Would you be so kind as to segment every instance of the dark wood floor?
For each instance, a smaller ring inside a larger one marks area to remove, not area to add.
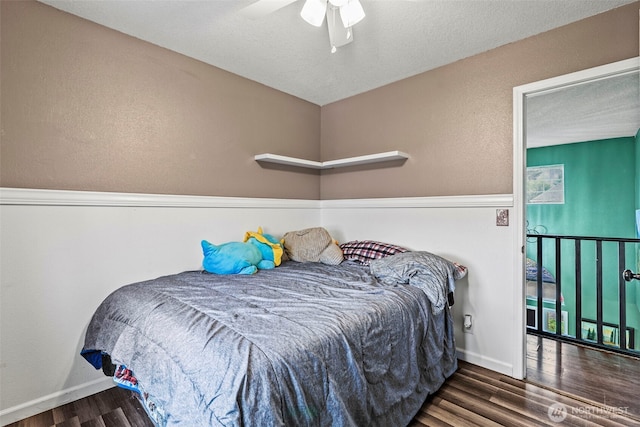
[[[154,427],[137,397],[130,391],[119,387],[115,387],[107,390],[53,409],[6,426],[7,427],[101,427]]]
[[[628,414],[640,420],[640,359],[621,355],[611,352],[602,351],[583,346],[579,346],[539,337],[532,335],[527,335],[527,381],[569,395],[575,395],[586,401],[615,408],[627,408]]]
[[[640,426],[640,401],[637,397],[639,391],[640,371],[637,360],[625,358],[615,355],[596,355],[590,360],[587,354],[594,350],[577,349],[565,344],[559,348],[554,341],[546,340],[538,345],[538,337],[528,339],[528,358],[527,381],[520,381],[461,361],[459,369],[436,394],[427,400],[409,427],[434,426],[595,426]],[[627,374],[634,377],[632,382],[617,382],[617,375],[610,377],[606,375],[599,381],[580,382],[581,377],[601,376],[606,372],[629,370]],[[568,367],[556,367],[554,361],[561,361]],[[546,370],[557,371],[558,375],[549,374]],[[597,398],[605,393],[608,399]],[[553,358],[556,353],[563,356]],[[544,359],[538,364],[540,355]],[[621,395],[615,400],[614,395]]]
[[[637,360],[529,336],[527,356],[527,381],[522,381],[461,361],[459,369],[438,392],[429,398],[409,427],[468,426],[636,426],[640,427],[640,362]],[[114,388],[12,424],[6,427],[153,427],[136,397],[129,391],[119,388]]]

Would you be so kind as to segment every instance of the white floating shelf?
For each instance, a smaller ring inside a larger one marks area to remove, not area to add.
[[[327,169],[375,163],[395,160],[408,159],[408,154],[400,151],[391,151],[387,152],[333,160],[322,162],[308,160],[268,153],[256,155],[254,160],[265,162],[315,169]]]

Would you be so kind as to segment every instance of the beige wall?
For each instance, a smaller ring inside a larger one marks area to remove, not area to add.
[[[330,105],[320,107],[167,50],[127,36],[35,2],[1,1],[0,186],[10,187],[228,196],[320,199],[512,193],[512,88],[518,85],[638,55],[638,3],[472,57]],[[412,157],[402,165],[396,163],[319,172],[260,166],[253,159],[254,154],[269,152],[316,160],[326,160],[400,149]]]
[[[620,60],[638,56],[638,12],[640,1],[621,8],[459,61],[454,63],[327,106],[322,107],[321,146],[322,160],[327,160],[395,149],[407,152],[412,157],[403,165],[379,170],[370,168],[358,171],[324,172],[321,181],[321,199],[411,196],[472,195],[512,193],[512,155],[513,147],[512,88],[516,86]]]
[[[1,106],[0,185],[7,187],[255,197],[319,198],[319,174],[264,169],[252,159],[254,155],[266,151],[313,159],[319,159],[320,107],[197,61],[32,1],[1,1]]]

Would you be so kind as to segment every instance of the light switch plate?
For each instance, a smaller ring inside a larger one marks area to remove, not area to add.
[[[509,224],[509,210],[507,209],[496,209],[496,226],[508,226]]]

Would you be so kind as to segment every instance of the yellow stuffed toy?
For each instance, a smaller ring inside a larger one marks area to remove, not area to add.
[[[245,233],[244,241],[255,245],[260,251],[264,260],[273,261],[274,266],[279,266],[281,263],[283,255],[283,248],[281,243],[274,237],[268,234],[263,233],[262,227],[259,227],[257,232],[249,231]]]

